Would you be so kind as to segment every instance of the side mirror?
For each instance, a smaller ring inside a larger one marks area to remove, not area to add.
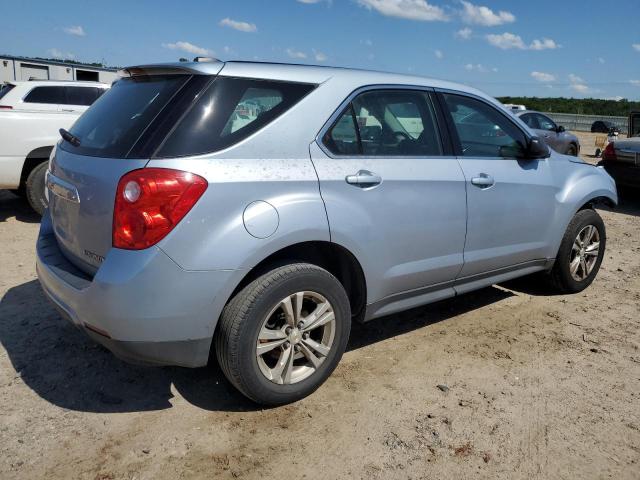
[[[539,159],[548,158],[550,155],[550,151],[548,146],[538,137],[530,137],[527,147],[526,152],[526,159]]]
[[[557,132],[560,133],[566,132],[565,131],[565,127],[563,126],[558,126],[557,128]]]

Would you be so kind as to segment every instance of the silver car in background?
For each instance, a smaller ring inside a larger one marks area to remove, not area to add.
[[[213,61],[132,67],[63,136],[51,158],[47,181],[51,203],[43,218],[37,244],[37,272],[44,291],[65,317],[124,360],[159,365],[204,366],[213,352],[230,382],[253,401],[272,406],[301,399],[319,387],[335,368],[347,346],[352,321],[366,321],[540,271],[560,293],[580,292],[594,280],[604,255],[607,232],[593,205],[618,202],[615,185],[605,171],[571,157],[554,153],[519,120],[482,92],[458,84],[419,77],[327,67]]]
[[[560,153],[573,156],[578,156],[580,149],[580,142],[576,135],[566,131],[563,126],[559,126],[548,116],[536,111],[525,110],[512,112],[521,119],[521,120],[554,150]]]

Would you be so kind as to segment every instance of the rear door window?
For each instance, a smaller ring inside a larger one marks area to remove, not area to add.
[[[323,142],[328,149],[334,154],[339,155],[356,155],[360,153],[360,143],[354,114],[352,105],[350,103],[345,111],[331,128],[327,132],[324,137]]]
[[[25,97],[23,102],[27,103],[52,104],[60,104],[64,103],[65,95],[65,87],[57,86],[44,86],[40,87],[33,88]]]
[[[428,94],[423,91],[401,90],[373,90],[365,92],[355,97],[350,106],[323,138],[323,143],[333,153],[343,155],[361,154],[365,156],[441,156],[443,152],[437,127],[435,112]]]
[[[186,75],[149,75],[124,78],[115,83],[98,101],[77,120],[69,131],[80,140],[80,146],[76,147],[67,142],[63,142],[63,148],[78,154],[118,158],[125,157],[143,133],[169,101],[191,77]]]

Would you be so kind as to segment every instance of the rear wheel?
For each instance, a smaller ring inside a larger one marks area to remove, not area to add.
[[[572,156],[577,156],[578,153],[577,148],[574,144],[570,144],[567,150],[566,154]]]
[[[26,181],[25,188],[26,197],[30,205],[39,215],[43,215],[44,212],[48,205],[48,204],[45,194],[45,176],[48,166],[48,162],[44,161],[36,166],[29,174]]]
[[[214,340],[217,359],[225,375],[232,384],[253,401],[266,405],[280,405],[298,400],[314,392],[335,369],[346,347],[350,330],[350,305],[346,292],[338,280],[326,270],[311,264],[297,263],[277,268],[257,278],[241,290],[226,306],[221,316]]]
[[[588,287],[593,281],[598,272],[604,255],[606,243],[606,233],[604,223],[596,211],[591,209],[578,211],[571,221],[565,233],[553,268],[550,275],[552,284],[560,293],[577,293]]]

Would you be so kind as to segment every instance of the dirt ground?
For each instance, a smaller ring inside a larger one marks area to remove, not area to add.
[[[554,296],[527,278],[354,327],[348,352],[329,381],[309,398],[289,406],[261,411],[228,386],[217,366],[194,370],[175,368],[144,368],[124,364],[64,321],[46,301],[36,280],[33,249],[39,223],[21,199],[0,191],[0,479],[51,478],[107,479],[271,478],[461,479],[468,478],[528,479],[639,479],[640,471],[640,196],[625,198],[616,211],[600,211],[608,228],[607,254],[595,283],[580,295]],[[593,136],[584,134],[583,153],[592,153]]]

